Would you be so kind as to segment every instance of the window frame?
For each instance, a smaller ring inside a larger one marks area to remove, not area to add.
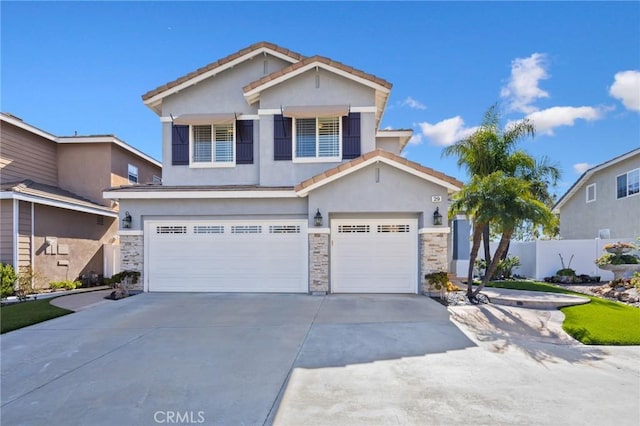
[[[138,184],[139,182],[139,171],[138,167],[134,165],[129,163],[128,166],[128,178],[129,184]],[[134,179],[131,179],[133,175]],[[135,172],[132,171],[135,170]]]
[[[207,124],[189,125],[189,168],[227,168],[236,166],[236,139],[237,135],[236,122],[235,119],[231,125],[233,136],[231,143],[232,145],[232,161],[216,161],[215,158],[215,147],[214,149],[215,140],[210,141],[211,145],[211,162],[196,162],[194,159],[194,149],[195,145],[194,136],[194,127],[204,127],[209,126],[211,130],[212,139],[215,139],[216,126],[228,126],[229,124]]]
[[[298,118],[292,117],[292,161],[295,163],[319,163],[338,162],[342,161],[342,148],[343,130],[342,117],[322,117],[319,116],[315,117],[301,118],[304,119],[315,119],[315,150],[316,152],[314,157],[297,157],[297,122]],[[336,156],[326,157],[319,156],[320,145],[319,122],[322,119],[333,119],[337,120],[338,130],[338,151]]]
[[[593,183],[586,186],[586,203],[590,203],[595,202],[597,197],[596,194],[596,183]],[[593,197],[591,200],[589,197],[589,192],[590,188],[593,188]]]
[[[615,184],[614,188],[617,200],[623,199],[634,196],[640,194],[640,168],[636,168],[620,174],[615,176]],[[630,182],[629,184],[630,178],[629,180],[630,175],[636,173],[637,173],[638,177],[638,182],[639,188],[633,193],[629,195],[629,188]],[[619,190],[618,179],[623,176],[625,176],[626,183],[625,184],[625,195],[621,196],[619,194]]]

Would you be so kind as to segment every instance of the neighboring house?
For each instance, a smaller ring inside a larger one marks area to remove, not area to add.
[[[463,186],[458,180],[399,156],[412,135],[412,130],[383,130],[378,127],[390,94],[390,82],[322,56],[305,57],[273,44],[262,41],[144,94],[143,102],[159,116],[163,131],[163,182],[161,186],[124,186],[105,192],[105,197],[117,200],[133,217],[131,229],[121,231],[121,268],[142,271],[141,290],[148,291],[403,293],[419,293],[426,272],[448,270],[450,230],[447,221],[449,197]],[[434,213],[444,216],[443,224],[434,225]]]
[[[113,270],[113,247],[117,244],[118,208],[115,203],[102,197],[103,190],[115,185],[160,181],[162,168],[160,163],[111,135],[59,137],[39,129],[10,114],[0,113],[0,262],[11,264],[24,274],[29,267],[33,271],[41,286],[49,282],[68,279],[73,280],[84,274],[110,275]]]
[[[621,238],[634,238],[640,236],[640,147],[596,166],[586,171],[560,199],[554,207],[554,212],[560,214],[560,237],[564,239]]]

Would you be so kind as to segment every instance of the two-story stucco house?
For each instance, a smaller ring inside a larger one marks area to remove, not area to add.
[[[111,135],[60,137],[37,128],[12,115],[1,113],[0,118],[0,262],[10,264],[23,274],[30,267],[38,279],[36,285],[45,286],[52,281],[73,280],[82,275],[94,274],[110,276],[114,268],[114,248],[117,244],[118,206],[113,201],[104,199],[102,195],[104,190],[115,185],[160,181],[162,170],[159,162]]]
[[[586,171],[559,200],[554,207],[554,212],[560,214],[560,237],[564,239],[621,238],[634,238],[640,236],[640,147],[602,163]]]
[[[163,185],[140,187],[124,186],[105,192],[105,197],[120,201],[121,209],[132,213],[132,229],[121,231],[121,268],[142,271],[141,290],[150,291],[397,293],[420,293],[422,276],[429,271],[448,270],[450,229],[446,221],[449,197],[463,185],[458,180],[399,156],[412,134],[412,130],[385,130],[379,129],[392,84],[376,76],[321,56],[306,57],[270,43],[260,42],[144,94],[143,102],[159,115],[163,131]],[[444,216],[444,221],[434,220],[434,216]]]

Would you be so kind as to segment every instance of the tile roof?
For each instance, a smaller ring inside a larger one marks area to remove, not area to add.
[[[93,202],[78,195],[58,187],[42,184],[28,179],[21,181],[4,183],[0,185],[0,191],[17,193],[39,197],[54,201],[69,203],[78,206],[101,210],[108,213],[115,213],[116,211],[105,206]]]
[[[116,187],[112,187],[106,191],[111,192],[147,192],[151,191],[164,192],[181,192],[204,191],[293,191],[293,186],[282,186],[270,187],[255,185],[198,185],[170,186],[158,184],[148,184],[146,185],[128,185]]]
[[[336,167],[314,176],[302,182],[293,189],[298,192],[310,186],[318,183],[338,173],[343,172],[373,158],[382,157],[411,168],[422,173],[426,174],[460,188],[463,186],[463,182],[445,174],[437,171],[431,168],[426,167],[402,157],[381,149],[378,149],[367,153],[346,163],[342,163]]]
[[[243,87],[245,93],[255,89],[271,81],[286,75],[310,64],[317,63],[321,63],[339,69],[355,76],[368,80],[386,88],[391,90],[392,84],[376,76],[362,71],[325,57],[316,55],[302,60],[280,70],[272,73]]]
[[[143,102],[163,92],[179,85],[187,81],[221,66],[261,48],[267,48],[285,55],[288,56],[297,61],[304,59],[305,57],[297,53],[281,47],[275,44],[263,41],[254,44],[246,48],[240,50],[230,55],[211,63],[192,72],[175,80],[160,86],[142,95]]]

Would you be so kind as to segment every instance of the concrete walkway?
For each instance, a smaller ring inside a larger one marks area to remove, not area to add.
[[[55,298],[49,303],[58,307],[74,311],[80,311],[86,309],[105,303],[111,303],[115,302],[104,298],[113,292],[113,288],[108,288],[108,289],[80,292]]]
[[[557,293],[507,289],[485,287],[481,292],[489,297],[491,303],[501,305],[535,309],[557,309],[561,307],[585,304],[590,302],[589,298],[580,296]]]

